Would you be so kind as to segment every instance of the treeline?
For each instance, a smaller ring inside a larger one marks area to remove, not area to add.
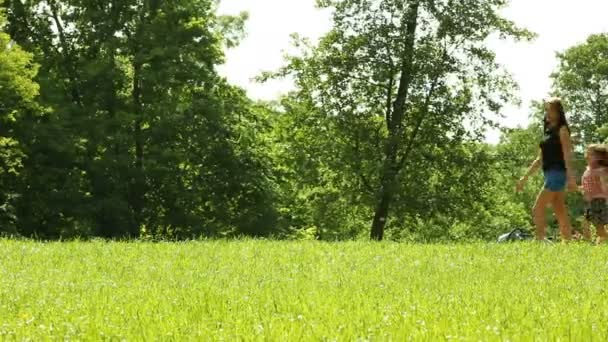
[[[528,226],[534,189],[520,196],[513,193],[514,181],[536,152],[540,119],[531,127],[505,131],[499,146],[483,143],[485,129],[496,125],[489,116],[514,99],[515,85],[485,45],[486,38],[497,34],[514,39],[531,39],[533,35],[497,14],[505,0],[464,1],[320,1],[320,6],[334,8],[333,27],[317,44],[296,38],[301,54],[287,59],[283,69],[263,75],[262,79],[291,76],[297,89],[273,103],[256,103],[219,75],[215,67],[223,62],[224,50],[237,44],[246,31],[246,16],[218,16],[215,0],[111,0],[53,0],[35,1],[5,0],[0,39],[0,231],[5,234],[50,239],[80,237],[184,239],[206,237],[264,236],[282,238],[347,239],[365,237],[423,241],[494,238],[497,233],[515,226]],[[558,56],[563,63],[554,76],[555,94],[563,96],[573,115],[571,121],[581,143],[603,139],[607,105],[608,36],[598,35]],[[539,106],[531,106],[537,119]]]

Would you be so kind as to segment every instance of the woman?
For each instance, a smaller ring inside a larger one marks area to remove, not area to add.
[[[536,240],[545,240],[547,224],[545,214],[547,207],[552,206],[558,221],[562,239],[566,241],[571,239],[571,227],[566,202],[566,185],[570,191],[576,191],[577,188],[572,165],[572,148],[569,128],[562,103],[559,98],[552,98],[545,101],[544,137],[540,145],[540,152],[525,174],[519,181],[516,190],[521,191],[530,176],[542,166],[544,177],[544,186],[538,196],[533,209],[533,218],[536,228]]]

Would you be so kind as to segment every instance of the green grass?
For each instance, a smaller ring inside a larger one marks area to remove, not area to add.
[[[0,340],[229,340],[396,340],[608,340],[608,248],[585,245],[547,246],[532,244],[498,245],[461,245],[453,246],[359,243],[272,242],[114,243],[93,242],[47,243],[21,242],[2,240],[0,246]]]

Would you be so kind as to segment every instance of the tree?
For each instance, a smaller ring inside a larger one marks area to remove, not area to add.
[[[342,150],[344,146],[331,123],[324,119],[322,114],[315,110],[298,95],[282,98],[281,103],[265,104],[264,108],[269,113],[272,129],[267,136],[272,143],[271,157],[278,197],[276,202],[279,219],[276,231],[280,237],[312,238],[324,240],[340,240],[358,238],[362,232],[361,228],[369,215],[369,208],[362,204],[357,181],[349,178],[351,174],[344,168],[349,165],[340,159],[350,151]]]
[[[236,234],[264,235],[273,227],[272,191],[262,148],[256,148],[258,121],[257,113],[242,91],[228,84],[217,73],[215,66],[223,62],[223,47],[237,45],[247,16],[223,17],[215,15],[216,0],[179,1],[133,0],[94,1],[88,0],[41,0],[36,1],[5,1],[10,23],[8,28],[16,41],[35,53],[36,61],[43,67],[37,79],[41,86],[41,102],[53,110],[45,117],[24,122],[21,134],[27,149],[27,159],[24,166],[19,213],[21,230],[27,235],[37,234],[47,237],[74,235],[113,237],[138,237],[142,234],[160,237],[181,238],[203,235]]]
[[[608,34],[592,34],[584,43],[571,47],[562,53],[558,53],[559,67],[552,75],[554,92],[565,99],[569,114],[570,121],[581,143],[587,144],[601,142],[608,137],[607,130],[601,131],[605,126],[608,119]]]
[[[494,61],[494,54],[484,46],[485,39],[493,34],[515,38],[529,38],[531,34],[498,15],[498,10],[507,3],[502,0],[474,1],[365,1],[338,0],[319,2],[320,7],[334,7],[333,28],[315,48],[304,40],[297,41],[304,51],[302,57],[293,57],[279,75],[295,75],[299,100],[317,115],[320,126],[328,128],[322,134],[329,134],[337,158],[343,162],[335,170],[345,179],[357,179],[348,183],[367,196],[361,200],[374,208],[370,235],[372,239],[381,240],[395,199],[407,191],[412,192],[410,198],[429,189],[430,185],[425,183],[435,172],[446,173],[451,164],[440,165],[432,160],[439,151],[447,154],[458,145],[470,140],[479,140],[486,125],[491,124],[486,115],[488,111],[498,112],[502,104],[509,101],[513,83]]]
[[[39,109],[36,104],[39,87],[33,80],[39,67],[32,60],[32,55],[24,51],[19,45],[15,44],[4,30],[6,23],[6,19],[3,13],[0,13],[0,68],[0,232],[7,232],[16,233],[16,214],[14,206],[18,193],[15,185],[22,169],[23,152],[21,144],[15,131],[15,127],[26,113],[36,113]]]

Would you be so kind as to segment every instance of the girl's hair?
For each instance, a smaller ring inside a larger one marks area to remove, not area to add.
[[[608,167],[608,146],[604,144],[593,144],[588,146],[588,150],[596,156],[599,165],[603,167]]]
[[[557,97],[553,97],[545,100],[545,104],[554,107],[557,111],[559,116],[557,125],[558,129],[564,126],[570,133],[570,130],[567,119],[565,113],[564,107],[561,99]],[[546,111],[544,119],[544,130],[546,131],[550,129],[548,119],[548,114]]]

